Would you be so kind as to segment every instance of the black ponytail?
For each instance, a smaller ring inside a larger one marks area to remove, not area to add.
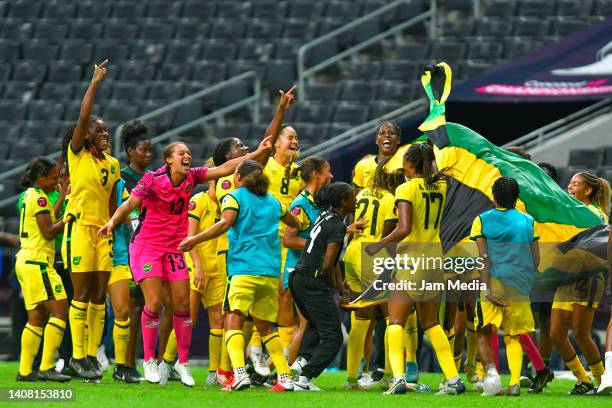
[[[300,174],[303,181],[308,182],[310,178],[312,173],[315,171],[321,172],[327,161],[323,158],[319,156],[310,156],[303,161],[300,166],[293,169],[290,175],[291,178],[293,178]]]
[[[434,146],[432,141],[428,137],[426,143],[420,143],[412,144],[405,154],[405,158],[411,165],[417,173],[422,175],[427,185],[446,179],[448,177],[447,173],[449,169],[437,170],[435,162]]]
[[[315,206],[321,210],[337,210],[342,207],[343,201],[345,200],[353,194],[353,189],[349,184],[342,182],[335,182],[327,185],[320,189],[315,195]]]
[[[38,157],[32,160],[28,165],[24,173],[20,179],[20,185],[26,189],[35,185],[36,181],[39,177],[48,175],[57,168],[57,163],[51,159],[44,157]]]
[[[240,176],[242,182],[247,189],[253,194],[260,196],[264,196],[267,192],[269,184],[268,177],[263,172],[263,167],[257,162],[253,160],[245,160],[237,167],[237,172]]]

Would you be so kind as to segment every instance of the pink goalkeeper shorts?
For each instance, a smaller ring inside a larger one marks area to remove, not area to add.
[[[147,278],[154,277],[159,277],[164,281],[189,280],[189,273],[183,252],[166,252],[161,250],[131,243],[129,251],[130,253],[130,265],[134,279],[138,283]]]

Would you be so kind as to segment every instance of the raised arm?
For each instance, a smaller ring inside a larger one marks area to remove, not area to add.
[[[70,143],[70,147],[74,152],[78,152],[83,147],[88,131],[89,120],[94,102],[94,97],[98,86],[106,74],[106,66],[109,60],[105,60],[98,65],[95,65],[93,77],[82,101],[81,107],[77,124]]]
[[[256,151],[235,159],[229,160],[220,166],[208,168],[206,175],[206,180],[215,180],[228,175],[233,174],[238,165],[243,161],[248,160],[255,160],[262,155],[271,150],[272,146],[270,142],[274,136],[270,135],[263,139]]]
[[[272,136],[270,142],[273,147],[278,137],[282,125],[285,112],[290,107],[294,100],[294,96],[297,86],[293,85],[288,91],[284,92],[279,89],[280,99],[275,114],[266,131],[265,136]],[[264,166],[266,165],[271,151],[269,150],[259,155],[254,159]]]

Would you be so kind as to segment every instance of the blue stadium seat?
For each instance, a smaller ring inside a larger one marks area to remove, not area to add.
[[[600,148],[595,148],[593,149],[571,149],[569,153],[569,157],[568,166],[573,167],[584,167],[592,169],[596,169],[603,164],[604,160],[604,150]]]
[[[202,55],[202,59],[208,61],[229,61],[233,60],[236,56],[237,52],[237,45],[233,43],[227,43],[226,41],[222,41],[210,40],[204,45],[204,49]]]
[[[147,2],[146,16],[150,18],[155,18],[166,19],[170,18],[172,19],[180,16],[182,9],[182,2],[178,1],[169,1],[159,1]]]
[[[513,27],[511,21],[507,19],[501,19],[481,18],[477,23],[475,33],[477,36],[486,37],[500,38],[505,37],[511,35]]]
[[[44,81],[47,70],[47,66],[39,62],[25,61],[18,61],[13,64],[13,81],[21,81],[40,82]]]
[[[49,117],[49,119],[35,119],[37,120],[42,120],[38,122],[32,122],[30,121],[23,124],[20,140],[30,140],[35,142],[31,144],[37,144],[42,142],[43,144],[47,145],[50,140],[55,138],[58,132],[57,121],[58,117]],[[59,111],[60,114],[59,118],[63,112],[63,105]],[[57,151],[59,146],[53,146],[54,151]],[[32,113],[32,104],[30,104],[30,113]]]
[[[283,20],[286,15],[287,11],[288,2],[271,1],[257,1],[254,6],[252,12],[252,17],[256,19],[267,20],[274,24],[278,24],[279,22]]]
[[[186,1],[184,3],[182,15],[183,17],[192,18],[197,18],[203,20],[209,19],[214,17],[216,13],[216,7],[217,3],[210,1],[203,2],[201,1]]]
[[[79,19],[71,21],[70,28],[69,38],[74,38],[84,40],[96,40],[101,38],[103,29],[106,25],[106,22],[104,26],[101,23],[95,22],[99,20],[91,19]]]
[[[304,0],[295,0],[290,2],[289,3],[289,9],[287,14],[289,18],[296,18],[305,19],[318,18],[323,15],[323,2],[315,2]]]
[[[3,61],[7,62],[12,61],[18,59],[20,54],[19,49],[19,42],[1,39],[0,42],[0,57]]]
[[[71,100],[74,96],[74,85],[71,83],[62,84],[64,83],[56,83],[44,82],[40,91],[40,98],[44,99],[55,100]]]
[[[248,28],[246,33],[246,37],[252,39],[267,39],[280,38],[282,30],[282,26],[278,23],[272,22],[265,20],[251,20],[249,23]]]
[[[81,64],[88,64],[92,61],[93,53],[94,49],[93,44],[86,43],[79,41],[73,41],[69,42],[63,42],[61,46],[59,57],[62,60],[76,63]]]
[[[125,41],[137,37],[137,35],[139,28],[137,21],[131,19],[127,19],[132,16],[128,16],[128,17],[120,19],[116,19],[106,20],[104,27],[104,38],[110,39],[121,40]]]
[[[22,143],[17,143],[12,145],[9,157],[9,159],[16,160],[29,160],[44,154],[45,148],[44,144]]]
[[[146,99],[147,89],[141,82],[133,81],[115,81],[113,85],[112,96],[113,100],[129,101],[134,102]]]
[[[298,40],[301,42],[305,42],[313,39],[317,35],[318,29],[318,22],[307,18],[302,18],[296,19],[292,18],[284,21],[283,26],[283,38]]]
[[[370,104],[370,108],[368,120],[373,120],[378,118],[401,107],[402,105],[401,103],[385,101],[371,101]],[[407,99],[406,103],[410,102]]]
[[[172,38],[175,30],[174,25],[166,20],[158,19],[147,19],[140,22],[140,29],[139,38],[149,40],[166,40]]]
[[[111,15],[115,18],[125,18],[140,19],[145,17],[145,12],[146,2],[120,1],[122,2],[114,2],[112,11]]]
[[[7,17],[27,19],[34,19],[40,17],[42,10],[42,3],[35,3],[28,1],[24,2],[10,2],[9,4],[10,6],[7,15]]]
[[[105,2],[87,1],[85,2],[78,2],[79,5],[77,15],[79,18],[98,19],[104,19],[110,16],[112,6],[112,2]]]
[[[449,21],[445,23],[442,27],[442,36],[446,38],[461,38],[472,35],[474,31],[475,21],[467,19],[460,19],[462,20]]]
[[[55,18],[59,19],[61,18],[70,19],[76,16],[77,4],[60,1],[49,1],[45,2],[45,6],[42,13],[42,17],[49,18]]]
[[[131,103],[122,102],[113,100],[104,107],[103,108],[103,117],[105,120],[118,122],[122,123],[127,121],[133,119],[138,116],[138,106]]]
[[[464,43],[456,43],[445,41],[439,42],[433,42],[431,50],[431,58],[440,61],[453,62],[459,60],[463,58],[465,54],[466,46]]]
[[[296,82],[297,78],[295,60],[269,60],[266,65],[266,73],[264,83],[267,87],[277,90],[280,89],[287,89]]]
[[[191,80],[198,81],[202,81],[210,83],[220,82],[226,79],[227,70],[225,64],[221,64],[208,62],[199,62],[194,64],[192,73]]]
[[[370,100],[371,101],[376,99],[377,85],[371,82],[357,81],[345,81],[343,85],[342,90],[340,96],[340,101],[353,102],[357,103],[359,102],[368,104]]]
[[[8,80],[11,75],[11,68],[10,64],[5,64],[7,65],[0,65],[0,82],[4,81],[8,81]]]
[[[541,42],[533,40],[534,41],[525,41],[520,37],[509,37],[504,40],[504,58],[508,58],[507,59],[516,57],[534,50],[541,46]]]
[[[325,16],[331,18],[341,18],[347,20],[352,20],[357,18],[361,13],[361,6],[358,2],[352,1],[340,1],[334,0],[328,3]]]
[[[226,18],[247,18],[251,16],[252,6],[250,2],[238,1],[231,1],[225,0],[217,3],[217,17]]]
[[[179,63],[166,63],[159,69],[157,74],[156,79],[160,80],[169,81],[179,81],[185,78],[189,78],[192,69],[190,65]]]
[[[62,103],[55,100],[34,100],[29,103],[28,108],[28,112],[27,119],[35,121],[47,121],[60,120],[63,116],[64,111],[64,107]]]
[[[118,64],[128,59],[130,49],[128,45],[114,40],[110,40],[100,39],[95,42],[95,47],[93,59],[95,63],[101,62],[105,59],[109,59],[109,66],[111,69]]]
[[[233,137],[245,140],[249,138],[251,125],[249,124],[235,123],[229,124],[217,124],[214,129],[214,134],[217,139],[223,139]],[[263,132],[259,134],[259,138],[263,137]]]
[[[151,42],[147,40],[132,41],[130,46],[131,50],[130,55],[130,60],[137,61],[142,64],[151,64],[155,66],[163,62],[167,46],[160,40],[155,40],[155,42]]]
[[[275,44],[271,42],[252,40],[245,40],[241,42],[240,47],[238,53],[238,58],[242,60],[260,61],[264,62],[270,59],[274,54]],[[282,42],[277,45],[280,46],[286,46],[288,42]],[[295,58],[296,54],[293,54]]]
[[[335,107],[333,118],[333,122],[336,124],[345,124],[353,126],[357,126],[361,124],[366,122],[368,117],[368,106],[361,105],[355,104],[340,104]]]
[[[34,27],[32,23],[21,19],[14,20],[12,19],[4,19],[1,26],[1,38],[5,39],[16,40],[25,40],[29,39],[32,35],[33,29]]]
[[[114,77],[121,80],[134,81],[144,81],[153,79],[155,75],[155,69],[152,65],[144,64],[134,61],[129,61],[120,64],[119,75]]]
[[[343,70],[343,76],[349,79],[354,80],[375,81],[381,77],[382,71],[382,63],[376,61],[372,62],[366,62],[357,64],[349,63]]]
[[[212,26],[212,22],[209,20],[201,20],[194,18],[181,18],[177,20],[176,25],[175,38],[183,40],[189,39],[200,38],[205,39],[207,38]]]
[[[38,61],[42,61],[44,64],[57,58],[59,50],[59,45],[45,41],[29,41],[31,42],[24,43],[22,47],[22,55],[24,60]]]
[[[502,57],[503,48],[502,44],[498,42],[470,42],[468,45],[468,49],[467,56],[469,59],[476,60],[494,61]]]
[[[551,30],[552,34],[560,36],[565,36],[582,29],[585,27],[585,22],[581,20],[578,20],[570,18],[559,18],[551,21],[552,25],[552,29]]]
[[[514,0],[484,0],[484,7],[485,15],[495,17],[501,17],[505,18],[513,16],[516,8],[516,4]]]
[[[583,0],[579,1],[573,0],[557,0],[556,3],[557,3],[556,14],[559,16],[572,17],[572,18],[589,16],[593,10],[593,4],[592,0]]]
[[[612,167],[612,146],[605,146],[604,149],[604,158],[603,165]]]
[[[69,26],[66,22],[60,21],[56,19],[39,19],[36,23],[32,38],[37,39],[53,39],[60,40],[67,37],[69,30]]]
[[[81,80],[83,73],[81,65],[76,64],[68,62],[60,61],[56,61],[49,64],[48,81],[53,82],[65,83],[79,81]]]
[[[236,60],[233,64],[229,64],[228,77],[229,78],[236,76],[248,71],[255,71],[258,78],[263,78],[265,74],[265,69],[266,67],[264,63],[260,63],[255,61],[241,60]]]
[[[521,16],[530,17],[534,17],[545,18],[551,16],[555,7],[555,1],[529,0],[521,0],[518,4],[517,15]]]
[[[548,33],[549,27],[548,21],[540,19],[532,18],[520,18],[515,21],[514,26],[514,35],[518,36],[525,37],[539,38],[544,36]]]
[[[296,105],[297,113],[295,120],[299,122],[328,122],[331,120],[333,111],[329,104],[318,104],[304,103],[297,106]]]
[[[3,99],[12,100],[16,100],[26,102],[30,100],[35,98],[38,90],[38,82],[33,82],[11,81],[7,83],[6,82],[4,88]]]
[[[417,62],[404,60],[398,60],[394,61],[388,61],[383,64],[382,78],[386,80],[399,80],[408,82],[413,81],[419,78],[421,66]]]
[[[173,63],[183,63],[187,62],[192,63],[199,61],[202,50],[202,46],[200,43],[186,40],[176,40],[166,44],[167,49],[166,54],[165,61]]]
[[[238,42],[238,39],[242,37],[248,24],[248,20],[226,19],[216,19],[213,23],[208,36],[210,39],[219,40],[232,40]]]
[[[148,82],[148,98],[152,100],[165,101],[170,101],[174,99],[179,99],[183,93],[183,89],[184,85],[181,83],[172,82],[156,81]]]
[[[249,88],[250,85],[245,82],[239,82],[227,86],[220,91],[219,100],[219,104],[222,106],[227,106],[250,96],[252,93]]]
[[[406,82],[384,81],[380,81],[378,84],[378,100],[403,103],[407,103],[418,97],[424,97],[425,95],[416,94],[417,85],[416,82],[409,84],[404,83]]]
[[[403,60],[422,60],[427,58],[429,54],[429,43],[413,42],[415,43],[404,44],[397,47],[396,59]]]

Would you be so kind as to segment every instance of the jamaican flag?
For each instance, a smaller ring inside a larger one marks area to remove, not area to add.
[[[599,217],[588,208],[565,191],[534,163],[495,145],[476,132],[460,124],[446,122],[444,104],[450,93],[452,73],[451,68],[444,62],[424,69],[421,79],[430,103],[430,113],[419,128],[424,134],[423,138],[430,138],[437,148],[435,152],[438,169],[449,169],[450,177],[440,229],[440,240],[446,253],[451,253],[458,242],[467,242],[473,221],[481,213],[494,207],[492,187],[497,178],[504,176],[516,179],[520,187],[520,196],[515,208],[532,216],[540,236],[541,261],[536,284],[550,286],[570,283],[588,275],[600,273],[607,270],[606,249],[609,227],[601,224]],[[386,165],[385,171],[401,170],[403,157],[410,144],[400,147],[397,153]],[[385,298],[385,294],[368,287],[355,303],[381,300]],[[391,271],[385,271],[379,278],[390,279]]]

